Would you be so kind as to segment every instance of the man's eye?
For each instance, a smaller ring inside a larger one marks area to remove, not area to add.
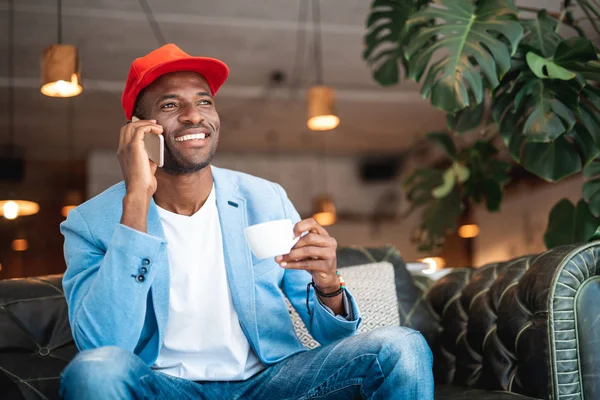
[[[172,108],[176,106],[175,103],[166,103],[161,106],[161,108]]]

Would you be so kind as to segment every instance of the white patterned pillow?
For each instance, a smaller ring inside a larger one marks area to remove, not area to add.
[[[348,288],[357,302],[363,320],[358,331],[365,332],[379,327],[400,325],[400,320],[395,283],[394,266],[389,262],[379,262],[347,267],[340,270]],[[304,346],[310,349],[320,345],[309,333],[297,312],[286,299],[296,334]]]

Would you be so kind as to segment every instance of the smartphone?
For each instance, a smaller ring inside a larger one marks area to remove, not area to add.
[[[152,133],[146,133],[144,136],[144,144],[150,160],[154,162],[159,167],[163,167],[164,163],[164,139],[163,135]],[[132,123],[140,120],[138,117],[134,116],[132,118]]]

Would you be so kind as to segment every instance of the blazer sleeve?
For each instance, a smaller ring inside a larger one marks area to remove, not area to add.
[[[315,291],[311,290],[307,301],[307,284],[312,281],[310,273],[304,270],[291,270],[285,270],[282,285],[283,291],[303,321],[313,338],[323,345],[351,336],[356,332],[361,321],[358,305],[348,290],[346,292],[354,318],[350,321],[342,318],[338,318],[325,308],[318,299]],[[297,211],[287,196],[286,192],[280,185],[276,185],[283,205],[285,216],[295,224],[301,220]],[[312,311],[309,315],[308,308]]]
[[[96,242],[82,214],[76,209],[70,212],[67,220],[61,224],[61,232],[65,238],[64,251],[67,268],[63,278],[63,286],[68,306],[70,324],[76,345],[81,350],[111,345],[120,347],[133,352],[141,336],[146,313],[147,301],[155,274],[153,262],[161,252],[166,252],[166,242],[162,239],[130,228],[121,224],[116,226],[111,241],[106,247]]]

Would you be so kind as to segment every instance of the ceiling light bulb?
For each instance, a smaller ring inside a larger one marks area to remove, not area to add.
[[[4,204],[3,209],[3,214],[6,219],[12,220],[17,218],[18,216],[19,211],[19,207],[17,203],[13,201],[8,201]]]

